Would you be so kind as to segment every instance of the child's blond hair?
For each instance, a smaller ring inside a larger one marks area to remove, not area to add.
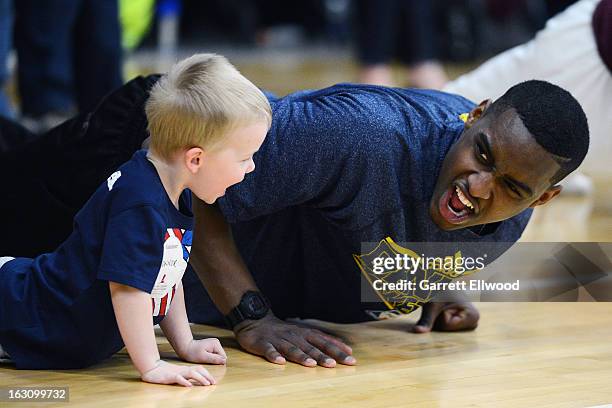
[[[150,149],[163,158],[170,159],[173,154],[181,149],[193,147],[212,148],[226,133],[239,126],[264,121],[269,127],[271,123],[271,109],[268,101],[264,94],[238,71],[225,57],[214,54],[196,54],[175,64],[152,88],[145,108],[150,136]]]

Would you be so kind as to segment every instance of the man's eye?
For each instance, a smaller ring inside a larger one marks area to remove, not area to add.
[[[507,187],[513,192],[517,195],[521,196],[520,195],[520,193],[518,189],[512,184],[508,182],[506,182]]]
[[[484,162],[487,163],[489,159],[487,154],[484,150],[480,144],[477,144],[477,149],[479,158]]]

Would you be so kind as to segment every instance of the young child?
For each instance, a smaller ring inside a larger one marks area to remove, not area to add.
[[[153,86],[145,108],[150,136],[150,149],[139,151],[104,182],[76,216],[72,234],[55,252],[34,258],[0,258],[0,359],[9,357],[19,369],[61,369],[86,367],[106,359],[125,346],[143,381],[162,384],[215,384],[213,377],[201,366],[184,366],[161,361],[152,325],[159,324],[179,358],[194,363],[225,364],[226,355],[217,339],[194,340],[187,321],[181,280],[189,259],[192,236],[191,192],[209,205],[224,194],[226,188],[241,181],[246,174],[254,170],[253,155],[261,145],[271,124],[271,109],[264,94],[244,77],[223,57],[211,54],[198,54],[178,63]]]

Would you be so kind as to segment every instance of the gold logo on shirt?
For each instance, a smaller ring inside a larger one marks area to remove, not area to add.
[[[484,257],[471,258],[462,256],[461,251],[456,251],[453,255],[431,257],[400,246],[388,237],[379,242],[377,246],[370,252],[358,255],[354,254],[353,257],[365,278],[385,305],[390,309],[399,311],[406,314],[410,313],[425,303],[429,302],[437,290],[444,289],[456,290],[455,286],[462,282],[453,282],[454,279],[472,274],[485,267]]]

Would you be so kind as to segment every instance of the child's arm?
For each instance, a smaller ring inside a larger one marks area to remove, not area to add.
[[[141,375],[143,381],[161,384],[172,384],[176,383],[186,386],[192,386],[191,380],[203,385],[215,384],[213,377],[202,366],[193,366],[189,367],[166,363],[161,361],[155,338],[151,313],[151,299],[149,294],[131,287],[113,282],[108,282],[114,311],[120,333],[133,363]]]
[[[198,340],[193,339],[186,312],[183,287],[181,282],[179,282],[176,289],[175,296],[172,300],[170,310],[168,314],[163,320],[160,325],[166,337],[180,358],[186,361],[197,363],[226,364],[227,356],[218,339],[213,338]]]

